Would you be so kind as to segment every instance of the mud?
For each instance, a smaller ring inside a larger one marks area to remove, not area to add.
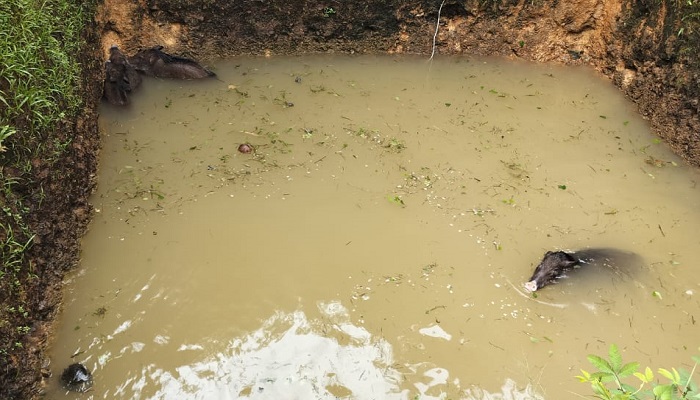
[[[30,307],[31,331],[21,339],[22,348],[2,359],[0,383],[0,398],[35,398],[41,394],[41,366],[45,363],[43,353],[61,298],[61,283],[64,273],[77,263],[80,240],[90,218],[91,207],[88,203],[97,166],[98,137],[96,107],[102,94],[105,62],[110,45],[115,44],[131,55],[140,48],[163,45],[173,52],[198,60],[214,59],[244,54],[294,54],[314,52],[373,53],[415,53],[430,56],[435,35],[435,57],[446,54],[485,54],[572,65],[589,64],[613,81],[637,106],[657,134],[670,144],[676,153],[695,166],[700,165],[699,82],[695,33],[680,34],[682,16],[672,2],[619,1],[588,0],[580,2],[522,2],[444,1],[436,34],[439,2],[417,1],[328,2],[320,3],[305,1],[233,2],[140,0],[136,2],[105,0],[96,16],[96,26],[86,29],[86,49],[80,60],[86,69],[82,84],[85,92],[86,110],[79,120],[66,122],[53,139],[71,138],[69,155],[51,170],[41,168],[42,160],[35,160],[38,185],[23,188],[27,196],[36,198],[30,223],[37,236],[25,262],[35,271],[26,295]]]

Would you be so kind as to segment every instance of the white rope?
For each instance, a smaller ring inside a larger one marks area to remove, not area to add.
[[[436,40],[438,34],[440,19],[441,10],[446,0],[442,0],[442,2],[439,8],[438,13],[436,27],[435,33],[433,38],[432,53],[429,59],[430,60],[432,60],[435,54]]]

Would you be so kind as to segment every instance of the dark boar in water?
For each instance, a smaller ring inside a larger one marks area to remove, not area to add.
[[[183,79],[198,79],[216,76],[213,72],[209,71],[193,60],[168,54],[162,51],[162,46],[155,47],[137,52],[129,61],[137,70],[149,76],[164,78]]]
[[[123,106],[129,103],[127,92],[124,82],[125,75],[124,74],[124,69],[108,60],[105,64],[105,77],[103,95],[108,102],[115,105]]]
[[[620,250],[600,248],[602,249],[588,249],[572,252],[557,251],[555,252],[550,251],[546,252],[542,260],[538,265],[529,281],[524,284],[524,288],[531,292],[538,290],[562,277],[569,271],[580,268],[585,265],[594,264],[609,267],[616,267],[628,265],[639,260],[639,256],[633,253],[629,253]]]
[[[123,67],[123,84],[126,91],[129,92],[134,90],[142,83],[142,78],[133,66],[129,62],[126,57],[115,44],[110,49],[110,61],[121,68]]]
[[[130,64],[117,46],[110,47],[110,56],[105,65],[105,78],[103,95],[111,104],[123,106],[129,104],[128,94],[139,86],[141,82],[141,78],[137,71]]]

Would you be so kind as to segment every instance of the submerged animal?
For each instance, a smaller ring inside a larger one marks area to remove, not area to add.
[[[129,63],[127,59],[117,46],[113,45],[110,49],[110,55],[109,59],[105,64],[105,78],[103,95],[111,104],[123,106],[129,103],[128,93],[132,92],[141,84],[142,78],[133,66]]]
[[[616,267],[622,265],[628,265],[640,260],[639,256],[635,254],[614,249],[598,248],[596,249],[586,249],[574,252],[554,251],[547,251],[542,260],[537,266],[531,278],[524,284],[524,288],[530,292],[534,292],[550,284],[554,283],[559,279],[565,276],[567,272],[589,264],[598,264],[610,267]]]
[[[108,60],[105,64],[105,78],[103,92],[103,97],[110,103],[114,105],[123,106],[129,104],[128,96],[123,81],[125,76],[122,68]]]
[[[156,46],[149,49],[141,50],[128,60],[138,71],[150,76],[163,78],[186,79],[198,79],[215,76],[215,74],[203,67],[195,61],[187,58],[171,55],[162,51],[163,46]]]
[[[568,253],[561,251],[552,252],[547,250],[542,260],[538,265],[529,281],[524,284],[526,290],[533,292],[553,282],[562,276],[571,269],[581,264],[581,260]]]
[[[79,363],[75,363],[68,366],[63,372],[61,376],[61,380],[66,389],[77,392],[85,392],[92,387],[93,380],[90,371],[83,365]]]

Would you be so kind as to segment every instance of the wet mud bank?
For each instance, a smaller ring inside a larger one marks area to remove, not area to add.
[[[83,63],[85,67],[84,86],[87,108],[82,120],[67,122],[62,134],[73,137],[71,155],[54,171],[45,171],[40,187],[26,188],[27,193],[42,192],[44,197],[36,202],[34,229],[37,237],[27,256],[37,278],[26,295],[33,307],[29,312],[35,322],[30,333],[23,338],[23,346],[4,363],[0,383],[2,398],[41,398],[42,367],[47,361],[43,355],[60,302],[63,275],[78,261],[79,241],[88,223],[91,210],[88,200],[97,168],[98,135],[96,108],[100,101],[105,60],[110,46],[115,44],[129,54],[161,44],[169,52],[203,61],[246,54],[269,55],[327,52],[350,53],[383,53],[432,54],[495,55],[531,61],[591,66],[610,79],[636,104],[655,132],[692,165],[700,166],[700,103],[700,75],[697,60],[699,35],[687,26],[677,2],[587,0],[578,2],[458,1],[381,1],[343,2],[335,0],[324,2],[275,0],[266,2],[236,1],[232,2],[164,0],[105,0],[96,14],[96,27],[88,27]]]

